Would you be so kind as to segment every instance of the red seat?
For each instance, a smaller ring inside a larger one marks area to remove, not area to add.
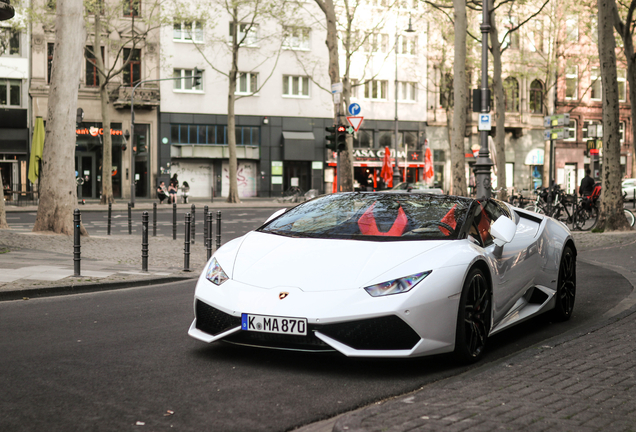
[[[457,223],[455,216],[455,210],[457,206],[456,204],[455,204],[440,221],[441,222],[449,226],[454,230],[456,229]],[[450,235],[450,231],[446,228],[440,226],[439,228],[442,233],[446,236]]]
[[[404,232],[405,229],[408,224],[408,220],[401,206],[400,207],[395,221],[389,231],[385,232],[381,232],[378,228],[373,212],[375,204],[373,203],[358,220],[358,225],[362,235],[377,236],[401,236]]]

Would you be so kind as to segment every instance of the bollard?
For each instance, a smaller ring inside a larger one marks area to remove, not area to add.
[[[79,209],[75,209],[74,212],[74,276],[79,277],[81,274],[80,268],[81,262],[81,250],[80,237],[81,233],[80,229],[81,223],[81,215]]]
[[[128,204],[128,230],[130,236],[132,233],[132,205],[130,201]]]
[[[207,231],[205,243],[206,243],[207,255],[207,260],[209,261],[212,255],[212,226],[213,216],[211,212],[207,214],[205,221],[206,231]]]
[[[214,187],[211,187],[211,203],[213,203],[214,195]]]
[[[107,226],[107,235],[111,235],[111,228],[112,210],[112,203],[109,203],[108,206]]]
[[[191,206],[191,244],[195,245],[195,239],[196,223],[195,212],[196,208],[194,203]]]
[[[175,203],[173,203],[173,240],[176,240],[177,236],[177,204]]]
[[[190,258],[190,231],[191,217],[190,213],[186,213],[185,218],[185,229],[184,252],[184,271],[190,272],[189,266]]]
[[[208,205],[204,206],[203,214],[204,230],[204,246],[207,247],[208,243],[208,222],[207,224],[208,219],[208,215],[209,211],[208,210]]]
[[[216,244],[216,250],[220,249],[221,243],[221,211],[217,211],[217,219],[216,223],[217,225]]]
[[[147,211],[143,211],[142,216],[142,271],[147,272],[148,270],[148,220],[149,216]],[[155,211],[156,209],[156,202],[155,204]]]
[[[153,203],[153,237],[156,237],[157,225],[157,202]]]

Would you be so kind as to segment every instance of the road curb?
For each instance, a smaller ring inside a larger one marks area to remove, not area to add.
[[[180,281],[196,280],[196,276],[171,276],[169,277],[164,277],[145,279],[137,279],[124,281],[97,283],[81,283],[68,285],[31,288],[20,290],[0,291],[0,301],[24,300],[34,298],[39,298],[75,294],[105,291],[119,289],[158,285],[168,283]]]

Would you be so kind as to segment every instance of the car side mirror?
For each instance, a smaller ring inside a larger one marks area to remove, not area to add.
[[[516,231],[516,224],[510,219],[502,215],[497,219],[491,227],[491,235],[493,236],[495,244],[500,247],[504,246],[506,243],[510,243],[513,239],[515,235]]]
[[[271,215],[265,222],[266,223],[267,223],[276,218],[288,210],[286,209],[280,209]]]

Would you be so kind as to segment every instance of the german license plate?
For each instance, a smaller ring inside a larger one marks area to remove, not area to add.
[[[242,313],[242,330],[270,333],[297,335],[307,335],[307,319],[303,318],[296,318],[256,315]]]

